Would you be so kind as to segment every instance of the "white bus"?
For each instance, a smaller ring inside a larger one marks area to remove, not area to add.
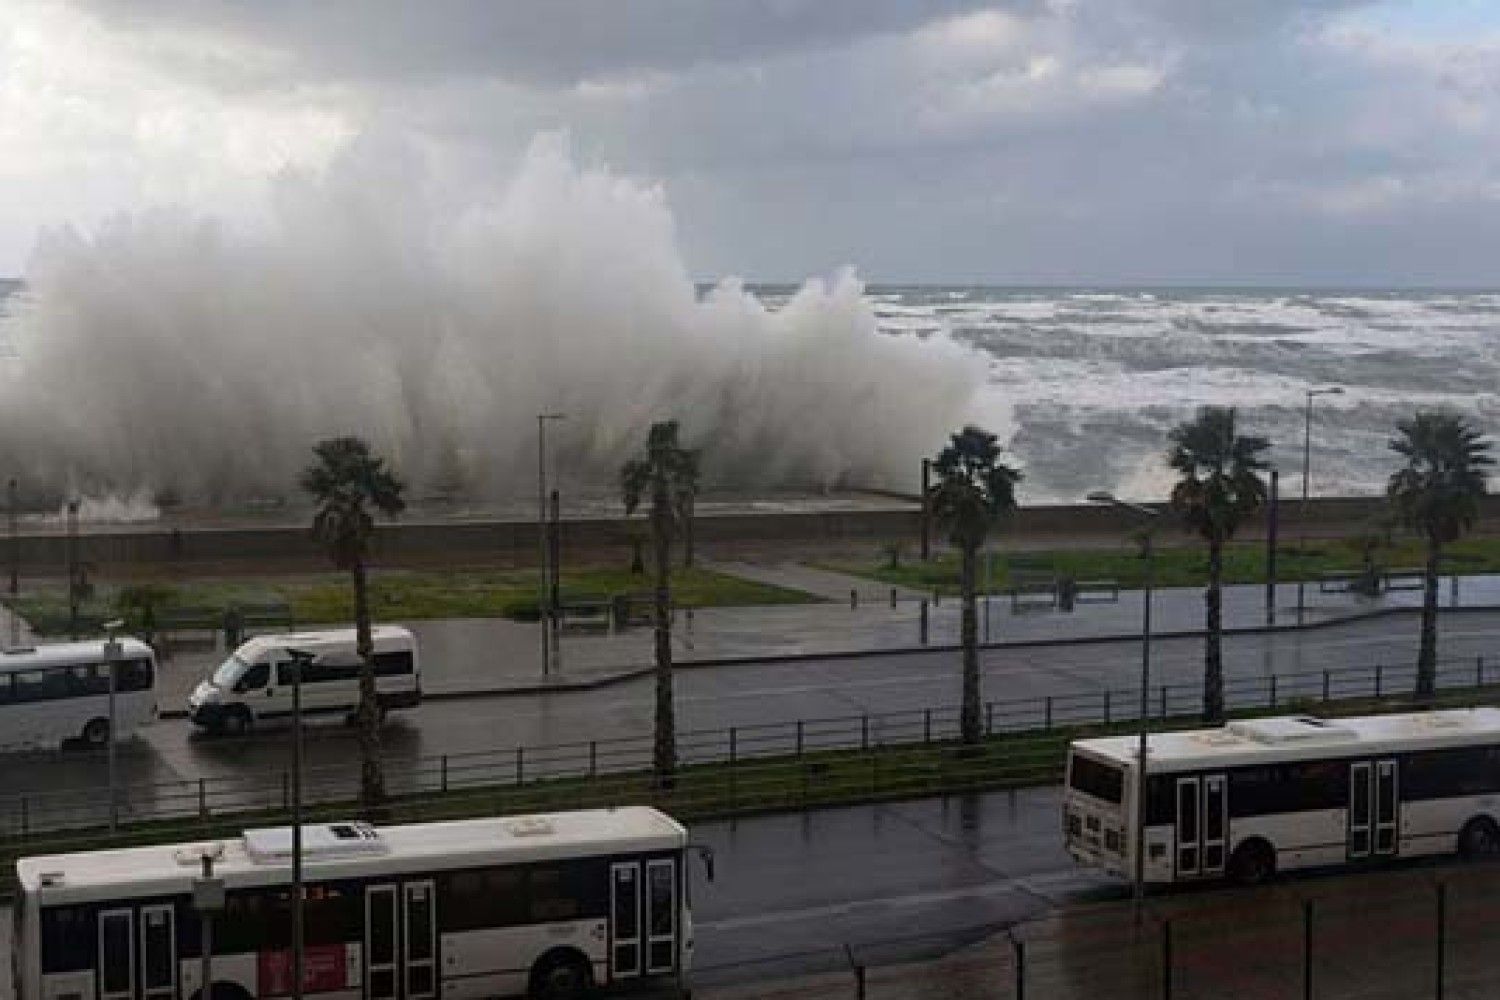
[[[686,829],[651,807],[624,808],[383,827],[351,822],[304,827],[304,991],[310,996],[382,1000],[510,996],[577,997],[597,987],[686,974],[694,945],[689,907]],[[292,984],[290,827],[246,831],[241,838],[194,844],[140,847],[24,859],[16,863],[20,893],[15,909],[14,961],[23,1000],[201,1000],[201,916],[193,907],[193,885],[207,853],[225,884],[225,907],[211,924],[213,1000],[239,1000],[290,994]]]
[[[79,738],[91,744],[105,745],[110,735],[110,670],[107,664],[104,639],[17,648],[0,653],[0,750],[52,747]],[[120,638],[114,670],[115,688],[115,723],[118,739],[127,739],[141,726],[156,720],[155,655],[149,646],[136,639]]]
[[[357,653],[354,628],[258,636],[240,645],[210,676],[198,684],[189,698],[189,718],[211,732],[245,733],[256,721],[290,716],[293,708],[291,649],[315,655],[303,673],[301,697],[302,710],[306,715],[337,714],[351,718],[358,705],[361,661]],[[411,707],[421,702],[420,667],[416,639],[410,630],[396,625],[377,625],[372,628],[373,655],[379,711]]]
[[[1144,882],[1166,883],[1225,878],[1254,884],[1282,871],[1440,854],[1488,855],[1500,852],[1500,708],[1476,708],[1323,720],[1305,715],[1234,721],[1222,727],[1150,735],[1144,819]],[[1070,747],[1063,801],[1063,822],[1067,849],[1076,860],[1132,879],[1135,861],[1137,735],[1077,740]]]

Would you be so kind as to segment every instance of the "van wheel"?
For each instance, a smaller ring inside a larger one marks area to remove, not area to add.
[[[249,712],[245,708],[236,706],[225,714],[218,730],[228,736],[242,736],[248,733],[253,725],[253,720]]]
[[[1481,859],[1494,857],[1500,850],[1500,831],[1492,820],[1486,817],[1471,819],[1463,828],[1458,839],[1458,854],[1465,859]]]
[[[545,956],[539,960],[531,975],[530,995],[537,1000],[579,1000],[589,994],[593,986],[591,967],[581,954],[571,951],[562,951]]]
[[[1244,886],[1250,886],[1262,884],[1270,879],[1275,873],[1275,856],[1269,845],[1264,840],[1251,840],[1239,846],[1234,852],[1230,860],[1228,871],[1230,879],[1237,884]]]
[[[109,741],[110,729],[109,720],[102,718],[97,718],[89,721],[85,726],[82,733],[82,739],[88,744],[94,746],[103,746]]]

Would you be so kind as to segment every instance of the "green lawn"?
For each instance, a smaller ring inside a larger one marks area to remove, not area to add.
[[[1085,580],[1110,579],[1129,589],[1140,586],[1143,568],[1138,545],[1130,543],[1107,549],[1006,553],[1004,534],[996,535],[991,590],[999,592],[1009,588],[1014,574],[1039,574]],[[917,589],[957,593],[959,571],[958,556],[946,552],[925,564],[905,555],[894,569],[888,557],[859,562],[827,563],[829,568]],[[1363,566],[1362,548],[1356,540],[1310,542],[1305,553],[1298,553],[1293,542],[1282,542],[1276,575],[1280,581],[1315,580],[1324,572],[1358,572]],[[1157,586],[1202,586],[1207,580],[1207,548],[1163,532],[1158,534],[1154,561]],[[1456,542],[1447,549],[1444,571],[1464,573],[1500,572],[1500,537],[1476,537]],[[1224,556],[1224,575],[1226,583],[1260,583],[1266,579],[1264,542],[1246,542],[1227,545]],[[1393,546],[1376,551],[1376,566],[1396,569],[1421,568],[1425,559],[1419,541],[1398,538]],[[979,576],[981,591],[985,583],[984,559],[982,555]]]
[[[534,620],[537,612],[537,574],[533,569],[447,572],[373,572],[369,580],[373,614],[380,619],[412,620],[463,617],[508,617]],[[192,581],[171,585],[171,605],[222,610],[234,604],[287,604],[296,623],[340,622],[352,619],[352,596],[347,576],[333,573],[263,581]],[[818,599],[808,594],[696,568],[690,570],[676,569],[673,574],[673,600],[679,608],[805,603]],[[614,569],[585,569],[563,573],[562,600],[605,599],[614,594],[647,594],[650,586],[649,578]],[[14,603],[23,617],[42,635],[63,635],[68,631],[68,609],[64,589],[57,587],[26,592]],[[95,633],[101,623],[116,616],[117,587],[104,586],[80,608],[81,630]]]

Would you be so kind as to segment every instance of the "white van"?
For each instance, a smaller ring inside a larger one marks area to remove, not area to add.
[[[315,655],[302,677],[301,706],[304,714],[342,714],[352,720],[359,703],[360,659],[356,651],[356,634],[353,628],[259,636],[244,643],[220,665],[210,678],[198,684],[189,699],[189,716],[194,723],[212,732],[244,733],[258,720],[289,716],[293,712],[290,649]],[[412,632],[402,626],[378,625],[372,628],[373,657],[380,714],[388,710],[418,705],[421,695],[417,645]]]
[[[54,747],[78,738],[90,744],[105,745],[110,737],[110,658],[103,640],[60,643],[12,649],[0,653],[0,750]],[[134,638],[122,637],[114,654],[114,723],[118,740],[129,739],[139,727],[153,722],[157,716],[155,655],[149,646]]]

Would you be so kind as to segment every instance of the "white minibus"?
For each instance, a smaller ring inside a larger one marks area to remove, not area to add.
[[[304,995],[371,1000],[454,1000],[523,994],[576,999],[596,988],[683,977],[690,964],[694,941],[689,908],[687,831],[672,818],[650,807],[633,807],[379,827],[348,821],[303,827]],[[291,829],[282,827],[245,831],[241,837],[199,843],[125,848],[22,859],[16,864],[20,893],[14,909],[13,955],[21,996],[38,1000],[78,997],[105,1000],[239,1000],[290,994],[293,986]],[[203,991],[202,935],[193,893],[206,857],[223,890],[222,908],[211,916],[210,991]]]
[[[79,737],[90,744],[104,745],[110,737],[110,673],[105,640],[60,643],[10,649],[0,655],[0,749],[50,748]],[[115,654],[115,726],[118,739],[128,739],[140,726],[156,720],[155,655],[147,644],[132,638],[121,638]]]
[[[357,653],[354,628],[258,636],[239,646],[208,678],[198,684],[189,699],[189,718],[209,732],[243,734],[259,720],[290,716],[293,709],[291,650],[313,654],[302,679],[301,704],[304,714],[341,714],[351,719],[359,703],[360,658]],[[383,715],[388,710],[415,706],[421,700],[420,673],[416,640],[408,628],[392,625],[377,625],[372,628],[373,655],[379,711]]]

